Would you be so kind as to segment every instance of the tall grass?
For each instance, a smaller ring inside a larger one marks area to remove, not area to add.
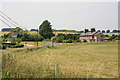
[[[3,66],[3,72],[2,74],[3,78],[45,78],[117,78],[118,76],[118,47],[117,42],[105,42],[104,44],[102,43],[97,44],[97,43],[90,44],[88,43],[78,43],[64,44],[56,46],[52,48],[40,48],[35,50],[35,49],[31,51],[32,50],[28,50],[28,52],[22,51],[17,52],[6,50],[8,51],[3,51],[3,63],[2,68]]]

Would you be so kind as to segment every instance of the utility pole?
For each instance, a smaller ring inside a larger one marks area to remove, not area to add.
[[[38,28],[37,30],[37,48],[38,46]]]

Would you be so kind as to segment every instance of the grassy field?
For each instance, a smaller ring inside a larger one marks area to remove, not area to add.
[[[112,34],[116,35],[120,34],[120,33],[104,33],[104,35],[107,35],[112,36]]]
[[[117,78],[118,76],[118,42],[112,42],[94,43],[75,43],[56,45],[58,46],[47,48],[41,46],[48,45],[48,44],[41,42],[39,43],[39,47],[35,47],[20,49],[12,49],[2,50],[2,57],[3,61],[2,65],[3,69],[2,77],[5,78],[21,78],[19,77],[26,78]],[[36,44],[31,42],[27,44]]]

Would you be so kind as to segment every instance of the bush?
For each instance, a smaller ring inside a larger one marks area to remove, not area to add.
[[[1,44],[0,49],[6,49],[7,47],[7,45],[2,45]]]
[[[10,45],[7,47],[12,48],[20,48],[25,46],[22,44],[18,44],[16,45]]]
[[[9,45],[16,45],[16,43],[12,43]]]
[[[4,38],[2,38],[2,42],[6,42],[6,39]]]
[[[76,42],[81,42],[81,40],[75,40],[77,41],[73,41]]]
[[[22,40],[23,39],[17,38],[15,39],[17,43],[20,43]]]
[[[49,39],[44,39],[44,41],[52,41]]]
[[[14,37],[12,38],[11,39],[11,43],[14,43],[15,45],[16,41]]]
[[[66,43],[72,43],[72,40],[70,39],[66,41],[68,42]]]
[[[38,41],[43,41],[44,40],[43,36],[38,36]]]
[[[56,38],[56,42],[61,43],[62,43],[63,39],[64,41],[64,36],[60,35],[62,36],[60,36]]]
[[[87,42],[87,40],[83,40],[83,42]]]
[[[61,42],[66,43],[70,43],[74,42],[74,41],[70,39],[68,40],[64,40]]]

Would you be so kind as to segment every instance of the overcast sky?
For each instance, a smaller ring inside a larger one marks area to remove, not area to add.
[[[25,28],[29,30],[32,28],[38,28],[38,27],[43,21],[47,19],[50,23],[51,22],[53,29],[69,29],[78,30],[82,30],[85,28],[91,28],[93,27],[101,30],[106,29],[104,30],[109,29],[111,30],[119,28],[118,27],[118,3],[116,2],[67,2],[69,1],[63,2],[15,2],[12,0],[10,0],[14,2],[8,2],[6,1],[6,2],[2,2],[2,7],[0,10],[3,12],[15,21],[21,25]],[[3,28],[3,26],[4,26],[8,27],[4,24],[3,25],[1,28]]]

